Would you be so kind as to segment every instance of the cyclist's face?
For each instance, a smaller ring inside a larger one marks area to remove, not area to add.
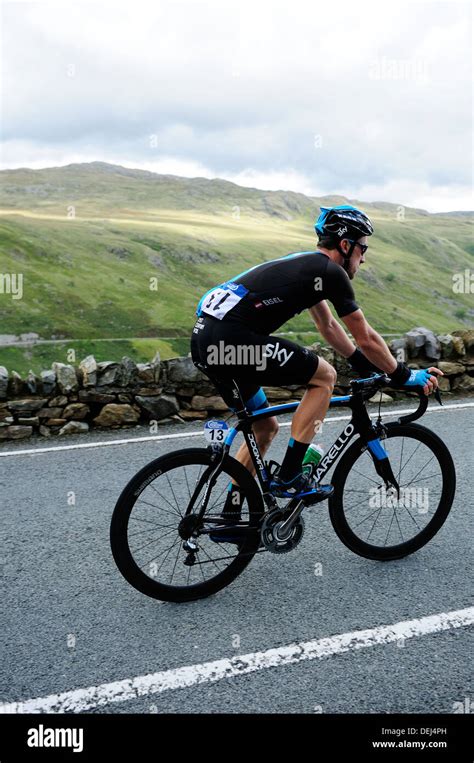
[[[361,264],[365,263],[365,253],[364,249],[367,245],[367,236],[359,238],[354,248],[349,263],[348,271],[349,278],[352,280],[356,274]],[[349,251],[351,245],[348,241],[347,251]]]

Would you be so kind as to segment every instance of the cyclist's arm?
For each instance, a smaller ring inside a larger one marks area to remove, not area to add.
[[[397,362],[390,352],[384,340],[368,323],[362,311],[359,309],[341,318],[342,319],[363,353],[376,367],[389,374],[393,373],[397,368]]]
[[[322,301],[311,307],[309,311],[314,322],[319,332],[328,343],[341,355],[346,358],[350,357],[354,352],[356,348],[347,335],[344,329],[332,314],[326,301]]]

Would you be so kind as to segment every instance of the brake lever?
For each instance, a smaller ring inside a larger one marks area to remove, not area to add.
[[[438,403],[442,406],[443,404],[441,398],[440,392],[438,387],[435,389],[434,396]]]

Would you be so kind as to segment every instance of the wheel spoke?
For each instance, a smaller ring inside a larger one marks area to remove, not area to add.
[[[170,585],[171,585],[173,578],[174,572],[175,572],[179,556],[179,554],[181,549],[181,545],[179,545],[178,544],[176,557],[175,561],[171,574],[170,581]]]
[[[381,511],[382,511],[382,507],[381,506],[378,510],[378,513],[373,523],[372,527],[366,540],[368,541],[371,535]]]
[[[400,481],[400,476],[402,467],[403,457],[403,453],[404,447],[405,437],[402,437],[400,461],[400,466],[397,479],[398,484]]]
[[[172,507],[172,511],[163,507],[160,507],[156,505],[151,503],[140,497],[137,502],[138,503],[142,503],[155,509],[155,510],[164,511],[168,513],[171,513],[175,515],[179,518],[180,518],[180,516]],[[156,489],[155,492],[157,492]]]
[[[172,493],[175,500],[176,506],[181,517],[183,517],[183,515],[181,511],[179,509],[178,500],[177,502],[175,494],[173,488],[173,487],[169,479],[168,473],[166,471],[165,475],[167,479]]]
[[[416,480],[412,480],[411,479],[409,483],[404,483],[404,485],[400,485],[400,488],[410,486],[415,483],[421,481],[433,478],[434,477],[441,477],[440,473],[438,473],[438,472],[431,475],[428,475],[420,478]]]
[[[221,572],[221,570],[214,559],[213,560],[202,545],[200,548],[205,554],[208,558],[217,568],[219,573]]]
[[[200,491],[197,502],[203,494],[201,483],[211,464],[209,454],[200,453],[197,464],[192,454],[179,457],[173,455],[161,461],[161,473],[156,476],[155,467],[145,472],[139,490],[135,484],[129,491],[129,504],[126,508],[128,520],[125,528],[114,534],[119,537],[121,532],[125,536],[117,541],[111,536],[114,552],[124,557],[124,569],[128,566],[126,558],[132,557],[134,564],[130,571],[124,570],[117,560],[123,575],[138,588],[141,575],[150,582],[142,583],[160,596],[160,586],[176,591],[176,601],[183,600],[189,595],[184,592],[195,589],[198,595],[212,591],[213,580],[228,573],[228,583],[241,571],[242,567],[231,564],[240,557],[247,557],[249,561],[258,550],[252,542],[244,552],[242,544],[210,544],[209,534],[202,531],[206,525],[212,529],[218,521],[222,524],[220,514],[226,497],[225,493],[230,482],[237,482],[235,474],[224,469],[217,473],[217,479],[208,495],[208,507],[202,523],[193,524],[193,516],[184,513],[198,487]],[[197,538],[197,550],[187,552],[183,545],[184,538],[194,540],[193,535]],[[252,518],[251,509],[249,504],[245,510],[250,522]]]
[[[396,509],[394,512],[396,521],[399,529],[400,535],[402,539],[402,542],[404,542],[404,537],[401,530],[400,524],[398,518],[398,514],[397,516]]]
[[[370,481],[378,486],[379,484],[380,483],[376,480],[363,474],[357,470],[355,469],[353,469],[354,472],[365,479],[369,480]]]
[[[387,447],[400,492],[395,496],[380,477],[380,482],[372,477],[370,455],[366,450],[354,450],[354,457],[348,461],[349,473],[342,475],[342,493],[336,494],[335,508],[342,512],[346,523],[337,529],[340,536],[351,548],[358,543],[369,545],[373,552],[373,558],[386,559],[392,548],[397,548],[396,554],[410,553],[420,547],[422,541],[419,536],[424,535],[423,541],[427,542],[435,533],[429,529],[433,519],[439,511],[443,510],[440,499],[446,477],[445,467],[441,451],[423,434],[404,426],[399,434],[394,430],[388,432]],[[429,507],[427,497],[428,491],[430,496]]]
[[[417,446],[412,453],[405,464],[400,470],[399,475],[399,479],[401,475],[401,474],[409,463],[417,451],[422,443],[423,442],[419,441]]]
[[[375,510],[368,515],[355,525],[357,527],[369,519],[376,513],[381,511],[382,507],[377,507]]]
[[[152,524],[159,527],[163,527],[162,525],[158,525],[158,523],[154,522],[154,521],[138,517],[133,517],[135,516],[130,515],[130,520],[143,522],[146,523]]]
[[[164,496],[163,497],[156,488],[151,482],[149,485],[159,497],[167,503],[171,508],[173,512],[174,513],[181,517],[182,517],[182,515],[179,511],[179,509],[175,508],[171,502]],[[168,480],[169,482],[169,477]]]
[[[187,486],[189,499],[191,499],[191,491],[190,489],[188,480],[186,467],[184,467],[184,470],[185,478]]]
[[[403,506],[403,508],[405,508],[407,512],[417,527],[420,532],[421,532],[421,529],[411,513],[408,508],[409,507]]]
[[[415,481],[418,476],[426,467],[433,459],[435,457],[433,456],[432,455],[428,462],[416,473],[413,479],[414,480],[410,480],[410,484]]]
[[[206,509],[206,514],[210,513],[214,507],[218,504],[223,494],[227,488],[227,486],[224,486],[223,490],[221,492],[218,497],[211,506]]]
[[[206,582],[206,579],[204,574],[204,570],[202,564],[203,563],[199,563],[199,565],[203,579],[204,583]]]
[[[153,561],[158,558],[167,551],[164,561],[167,557],[172,549],[176,544],[181,542],[181,538],[179,536],[178,539],[167,549],[165,549],[158,554],[157,554],[149,560],[146,564],[147,567]],[[161,565],[159,569],[161,569]]]
[[[393,523],[393,519],[395,514],[395,510],[394,508],[392,515],[392,516],[386,538],[385,539],[384,545],[385,547],[390,533],[390,531]]]
[[[355,508],[359,508],[360,506],[364,506],[366,503],[366,501],[361,501],[356,504],[351,506],[349,506],[346,510],[345,508],[345,512],[351,511]],[[365,495],[367,496],[367,494],[365,491]]]
[[[137,552],[157,541],[169,535],[174,532],[176,532],[176,528],[174,528],[168,532],[164,534],[161,534],[142,546],[134,550]]]
[[[129,538],[145,533],[150,532],[150,528],[146,528],[146,529],[127,534]],[[175,526],[171,525],[161,526],[163,525],[161,525],[156,526],[161,529],[166,529],[172,527],[176,530]]]

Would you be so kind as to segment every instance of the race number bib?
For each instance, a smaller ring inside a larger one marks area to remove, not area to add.
[[[235,284],[231,282],[227,282],[213,289],[204,299],[201,305],[201,312],[212,316],[220,320],[249,292],[243,285]]]
[[[226,422],[221,420],[212,420],[206,422],[204,426],[204,434],[207,441],[211,443],[224,443],[225,438],[229,430],[229,428]]]

